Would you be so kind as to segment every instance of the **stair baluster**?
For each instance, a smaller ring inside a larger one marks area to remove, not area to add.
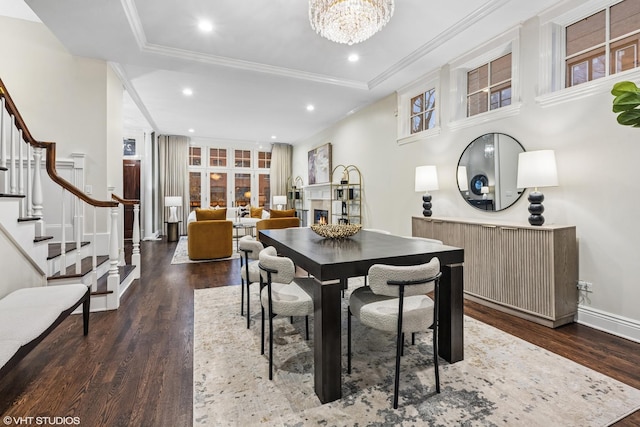
[[[104,309],[118,309],[120,297],[134,279],[140,277],[139,210],[139,200],[127,200],[123,201],[134,206],[135,224],[133,234],[133,249],[132,258],[134,269],[130,266],[118,267],[119,254],[118,212],[120,203],[113,201],[104,201],[94,199],[60,176],[56,170],[56,144],[52,142],[42,142],[33,138],[0,78],[0,168],[9,172],[3,178],[0,193],[26,197],[20,208],[20,218],[35,217],[40,219],[35,224],[35,243],[46,240],[45,225],[43,217],[43,184],[42,169],[44,157],[47,174],[53,182],[61,187],[60,253],[55,271],[50,271],[50,275],[62,276],[52,280],[74,280],[74,275],[67,276],[67,255],[71,256],[71,252],[67,250],[67,210],[71,209],[70,214],[74,235],[70,240],[76,245],[75,272],[82,275],[82,241],[84,237],[84,202],[93,207],[92,247],[93,251],[91,260],[92,272],[82,280],[103,297]],[[107,230],[109,241],[109,272],[102,278],[98,278],[103,257],[96,254],[99,246],[97,228],[98,208],[109,208],[110,217],[107,223]],[[106,281],[107,291],[98,289],[102,284],[102,280]],[[127,277],[126,281],[120,282],[121,275]],[[27,147],[21,146],[22,141],[26,143]]]

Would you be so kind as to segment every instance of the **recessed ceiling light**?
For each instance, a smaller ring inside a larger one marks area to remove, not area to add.
[[[356,62],[360,59],[359,58],[358,54],[353,53],[348,56],[348,61],[352,62]]]
[[[192,133],[195,131],[193,130],[195,129],[191,128],[187,130],[189,131],[188,132]]]
[[[271,139],[275,139],[278,137],[276,135],[272,135],[271,138]]]
[[[307,104],[307,108],[306,106],[307,111],[314,111],[315,107],[313,105],[309,104],[308,106]]]
[[[213,30],[213,26],[211,22],[206,20],[200,20],[198,24],[198,28],[203,32],[210,32]]]
[[[184,96],[189,96],[193,95],[193,93],[192,89],[188,88],[184,88],[182,92]]]

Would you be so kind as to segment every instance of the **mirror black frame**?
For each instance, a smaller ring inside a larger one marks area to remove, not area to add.
[[[480,210],[498,212],[508,208],[517,202],[525,191],[516,187],[518,153],[526,151],[522,144],[516,139],[507,134],[499,132],[490,132],[477,137],[467,145],[460,156],[457,166],[458,173],[456,180],[460,194],[469,205]],[[510,157],[503,158],[503,162],[507,159],[509,163],[502,163],[502,169],[506,165],[509,172],[507,176],[512,177],[513,181],[509,180],[508,186],[510,190],[506,191],[506,195],[499,200],[494,200],[486,197],[481,191],[483,187],[501,187],[495,182],[491,183],[491,177],[482,165],[467,169],[468,165],[472,164],[473,144],[484,141],[486,145],[492,135],[494,145],[487,156],[487,147],[484,148],[484,158],[494,158],[491,173],[495,171],[495,159],[503,152]],[[463,191],[460,181],[461,176],[460,171],[461,166],[465,166],[465,175],[468,181]],[[497,139],[499,147],[496,151],[495,138],[498,134],[509,139],[501,138]],[[509,203],[503,206],[505,198],[512,197],[513,192],[516,197],[506,201]],[[461,164],[466,154],[469,158],[465,164]],[[496,209],[496,202],[503,202],[498,204],[501,209]],[[467,171],[472,178],[468,179]],[[508,142],[508,146],[502,146]]]

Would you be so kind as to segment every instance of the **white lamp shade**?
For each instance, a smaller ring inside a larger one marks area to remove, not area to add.
[[[169,213],[169,217],[166,221],[173,223],[179,221],[177,215],[177,207],[182,206],[182,197],[178,196],[165,196],[165,207],[169,207],[170,212]]]
[[[439,189],[438,181],[437,172],[436,166],[432,165],[425,166],[416,167],[415,176],[415,192],[426,192]]]
[[[165,196],[165,206],[168,207],[178,207],[182,206],[182,197],[178,196]]]
[[[482,186],[481,189],[481,194],[488,194],[489,192],[489,187],[487,186]]]
[[[519,154],[518,162],[517,183],[517,188],[531,188],[557,186],[558,182],[555,154],[553,150],[540,150],[536,151],[523,152]]]
[[[457,179],[460,192],[461,191],[468,191],[468,181],[467,170],[465,166],[459,166],[457,170]]]
[[[277,195],[279,196],[273,196],[273,203],[276,205],[286,205],[287,201],[287,200],[286,196],[282,195]]]

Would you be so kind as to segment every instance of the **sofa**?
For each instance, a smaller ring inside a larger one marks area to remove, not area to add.
[[[233,246],[232,242],[233,230],[233,222],[227,219],[224,211],[214,212],[209,209],[197,209],[193,212],[195,219],[188,222],[187,230],[188,242],[188,257],[193,260],[200,260],[222,258],[230,257],[233,253]]]
[[[256,235],[259,240],[260,230],[275,229],[280,229],[300,226],[300,219],[295,216],[295,210],[293,209],[280,211],[273,209],[270,213],[270,218],[261,220],[256,223]]]
[[[243,208],[235,208],[237,207],[227,208],[212,207],[204,209],[214,210],[213,211],[221,209],[226,209],[225,219],[233,222],[238,223],[255,226],[257,222],[261,220],[270,218],[270,213],[266,210],[260,210],[260,217],[250,217],[251,209],[247,207],[246,211],[247,215],[242,217],[241,214],[244,210]],[[188,217],[187,224],[196,221],[196,209],[190,213]]]

